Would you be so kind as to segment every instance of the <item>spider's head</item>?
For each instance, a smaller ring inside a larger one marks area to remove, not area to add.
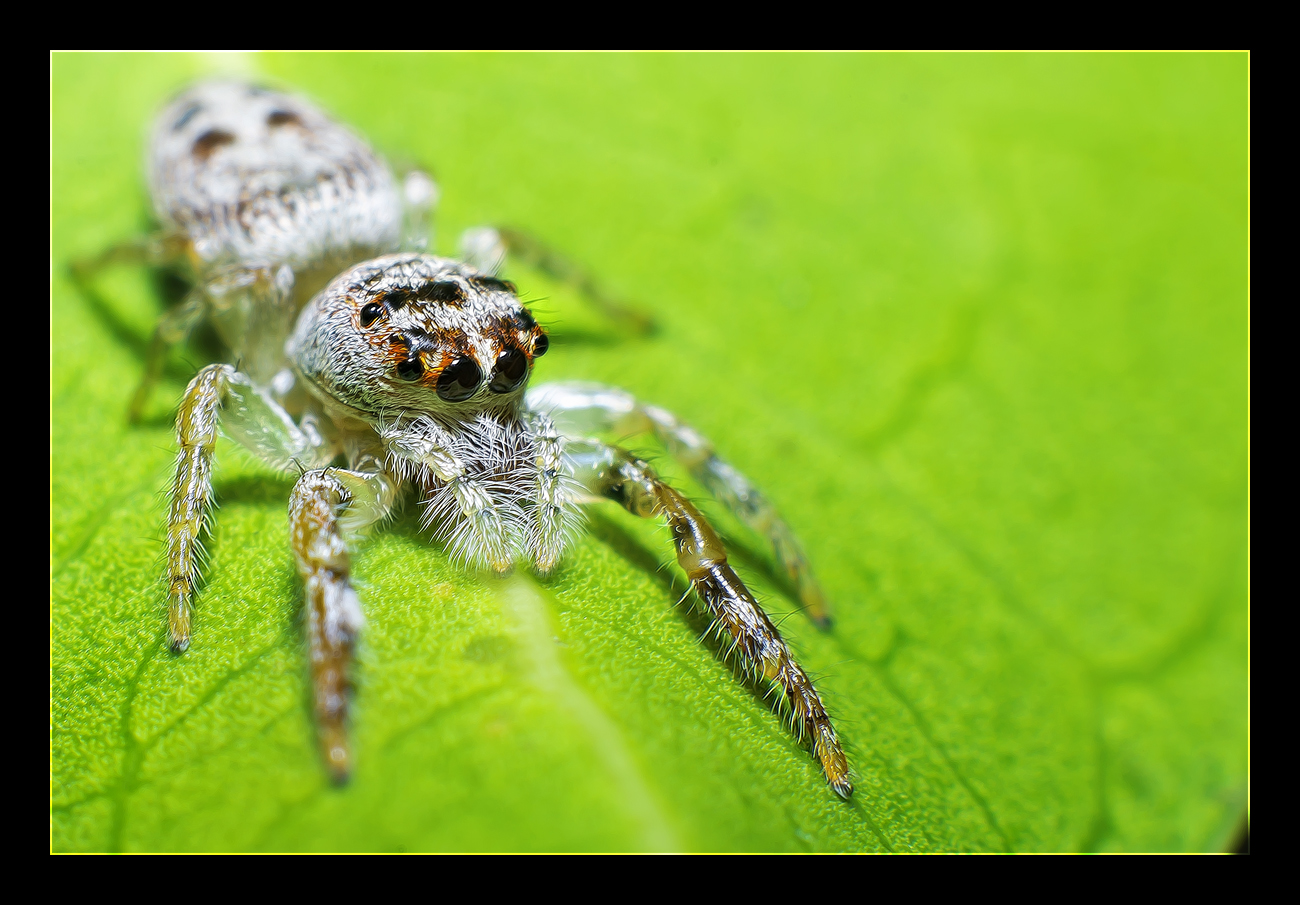
[[[483,410],[507,414],[518,410],[535,359],[548,349],[546,334],[516,297],[513,285],[454,261],[418,254],[397,254],[359,264],[337,277],[305,307],[286,349],[292,362],[313,393],[326,402],[342,404],[342,412],[374,421],[406,413],[432,413],[446,420],[468,420]]]

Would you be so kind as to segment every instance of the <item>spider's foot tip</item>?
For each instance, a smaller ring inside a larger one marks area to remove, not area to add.
[[[852,797],[854,790],[853,784],[846,780],[839,780],[841,781],[831,783],[831,787],[836,794],[841,798],[846,801]]]
[[[188,649],[190,645],[190,639],[187,635],[186,637],[173,637],[169,639],[169,649],[171,653],[179,655],[185,653]]]
[[[828,614],[814,615],[811,618],[816,628],[824,632],[828,632],[832,630],[834,626],[834,619]]]
[[[342,745],[336,743],[327,749],[325,753],[331,782],[336,787],[346,786],[350,779],[350,756],[348,750]]]

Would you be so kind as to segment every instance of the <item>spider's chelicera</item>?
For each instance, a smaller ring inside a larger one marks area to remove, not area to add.
[[[417,493],[424,523],[457,559],[502,572],[522,562],[545,574],[555,567],[581,523],[580,504],[610,498],[637,516],[662,519],[671,531],[678,563],[744,667],[779,691],[795,732],[809,740],[832,788],[846,799],[852,792],[848,764],[819,694],[764,611],[728,563],[722,542],[696,507],[637,456],[595,437],[650,432],[714,496],[768,539],[812,619],[826,623],[825,602],[793,532],[745,477],[717,457],[709,443],[666,411],[639,403],[623,390],[590,384],[527,386],[535,361],[548,351],[547,335],[517,298],[514,286],[494,275],[505,254],[504,230],[472,230],[462,243],[471,264],[423,254],[435,189],[426,175],[409,173],[400,187],[386,166],[364,143],[300,98],[243,85],[213,82],[190,89],[165,109],[155,129],[150,174],[163,234],[134,248],[137,260],[186,262],[197,285],[183,304],[160,321],[144,381],[131,409],[138,416],[167,348],[203,317],[213,321],[240,363],[205,366],[188,385],[177,414],[178,451],[167,524],[168,632],[174,652],[188,648],[201,535],[210,511],[211,467],[218,429],[275,468],[301,473],[289,500],[290,542],[305,593],[315,712],[327,767],[340,780],[351,770],[347,733],[350,661],[363,624],[362,607],[350,580],[349,536],[388,517],[406,487]],[[514,234],[527,253],[540,245]],[[96,263],[126,258],[119,250]]]

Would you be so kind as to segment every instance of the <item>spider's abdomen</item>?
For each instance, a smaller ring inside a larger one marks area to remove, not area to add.
[[[403,217],[400,194],[389,168],[364,142],[303,99],[239,83],[210,82],[193,86],[170,103],[156,121],[150,145],[149,176],[156,213],[166,227],[189,238],[199,271],[207,273],[228,265],[251,269],[287,265],[295,271],[347,264],[397,247]]]

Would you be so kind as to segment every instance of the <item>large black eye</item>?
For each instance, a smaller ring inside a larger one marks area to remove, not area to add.
[[[549,341],[547,335],[543,334],[534,339],[533,352],[534,357],[541,357],[546,353],[549,347]]]
[[[438,378],[436,388],[439,397],[450,402],[464,401],[473,395],[482,379],[482,373],[477,363],[470,357],[461,357],[445,368]]]
[[[520,350],[512,348],[501,353],[496,362],[490,388],[495,393],[507,393],[512,391],[520,385],[527,374],[528,366],[527,358]]]
[[[364,328],[369,328],[381,315],[384,311],[384,307],[378,303],[372,302],[367,304],[361,309],[360,316],[360,325]]]
[[[398,376],[407,381],[414,381],[419,379],[423,373],[424,369],[423,364],[417,356],[399,363],[396,368]]]

